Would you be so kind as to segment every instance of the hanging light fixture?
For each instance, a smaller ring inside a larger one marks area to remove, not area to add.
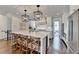
[[[35,11],[33,12],[34,16],[35,21],[36,20],[40,20],[42,18],[43,14],[39,9],[40,5],[37,5],[37,11]]]
[[[22,21],[24,22],[28,22],[29,20],[29,14],[28,16],[26,12],[27,12],[26,8],[24,11],[25,12],[22,16]]]

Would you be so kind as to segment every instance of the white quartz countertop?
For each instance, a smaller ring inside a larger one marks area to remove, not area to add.
[[[36,38],[41,38],[41,39],[49,35],[49,32],[41,31],[35,31],[37,32],[33,31],[35,32],[23,31],[13,31],[12,33],[25,35],[27,36],[38,37]]]

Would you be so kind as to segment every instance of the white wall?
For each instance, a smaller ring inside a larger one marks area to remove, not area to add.
[[[5,15],[0,15],[0,39],[3,39],[7,37],[7,33],[3,32],[9,30],[15,31],[19,31],[20,29],[20,18],[17,17],[11,14],[7,14],[4,16]]]
[[[4,16],[5,15],[0,15],[0,39],[3,39],[7,37],[7,33],[3,32],[4,31],[10,30],[15,31],[19,31],[20,29],[20,27],[21,19],[11,14],[7,14]],[[28,26],[27,23],[26,25]]]
[[[62,23],[64,23],[64,33],[66,34],[66,38],[68,41],[68,18],[69,14],[67,13],[63,13],[62,16]]]
[[[11,17],[12,19],[12,31],[16,31],[23,30],[28,30],[29,26],[28,28],[29,24],[28,22],[26,23],[27,22],[22,22],[22,19],[12,15]]]
[[[7,20],[6,16],[0,15],[0,39],[6,38],[7,36],[5,32],[2,31],[5,31],[7,30]]]
[[[20,19],[18,17],[12,16],[12,31],[19,31],[20,29]]]

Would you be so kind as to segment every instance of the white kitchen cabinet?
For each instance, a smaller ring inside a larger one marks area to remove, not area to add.
[[[76,10],[73,14],[69,16],[68,25],[68,42],[69,46],[72,51],[72,53],[78,53],[79,51],[79,10]]]

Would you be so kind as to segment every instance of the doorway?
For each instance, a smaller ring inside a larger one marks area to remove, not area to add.
[[[52,26],[53,31],[52,35],[53,33],[52,37],[54,37],[50,40],[50,44],[49,53],[53,54],[57,54],[66,53],[66,48],[63,42],[62,41],[61,36],[62,38],[62,33],[61,35],[62,31],[62,29],[61,31],[62,27],[61,24],[62,26],[61,19],[60,17],[55,17],[54,19],[53,17]]]
[[[53,27],[54,27],[53,31],[54,29],[53,34],[54,38],[53,39],[53,48],[58,50],[60,47],[60,37],[59,39],[60,35],[60,28],[59,23],[60,25],[59,20],[54,20]]]

